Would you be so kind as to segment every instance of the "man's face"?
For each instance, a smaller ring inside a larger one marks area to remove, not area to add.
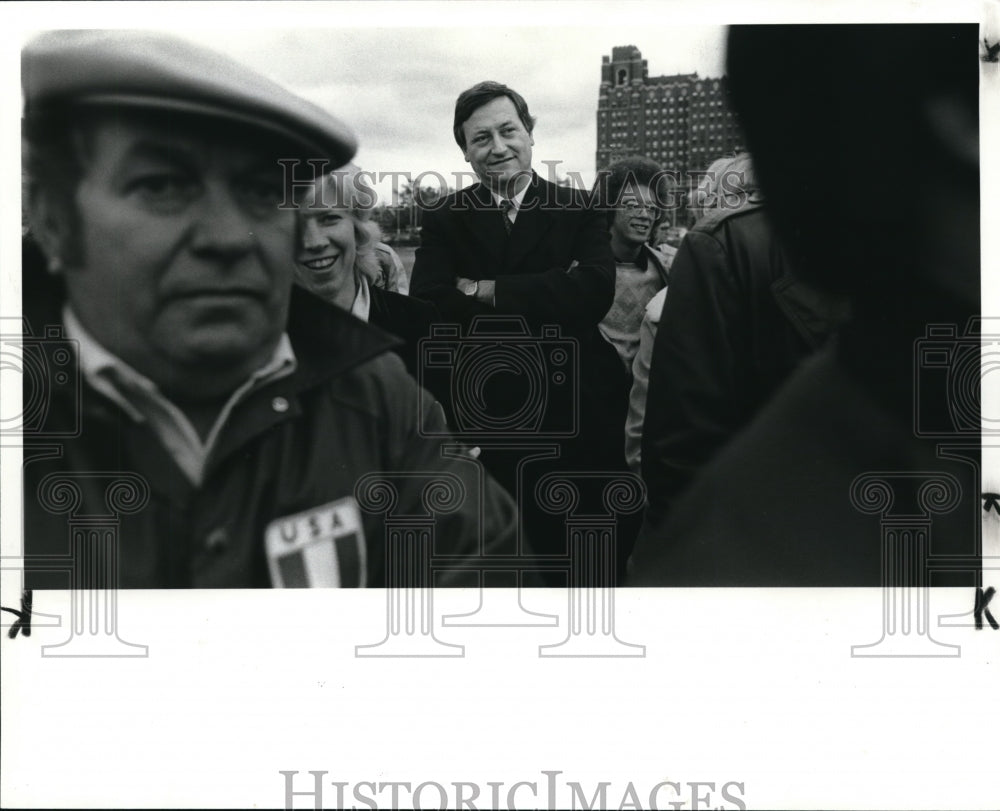
[[[520,190],[530,174],[531,169],[533,138],[519,118],[513,102],[506,95],[492,100],[476,110],[462,125],[466,141],[464,155],[482,182],[499,193],[513,193]],[[526,179],[516,184],[516,188],[508,187],[509,182],[520,177]]]
[[[136,120],[109,118],[95,126],[90,157],[74,198],[79,213],[82,260],[65,272],[71,305],[83,325],[101,344],[151,379],[182,390],[193,370],[218,369],[221,376],[244,377],[267,360],[285,326],[295,250],[295,211],[277,209],[283,198],[283,177],[270,148],[210,136],[208,129],[166,129]]]
[[[658,213],[655,195],[645,186],[640,187],[630,186],[622,193],[620,204],[616,210],[615,217],[611,230],[612,236],[626,244],[640,244],[646,242],[651,232]]]

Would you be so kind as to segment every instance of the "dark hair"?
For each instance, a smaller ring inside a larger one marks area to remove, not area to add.
[[[509,98],[515,106],[518,116],[528,133],[532,133],[536,120],[530,115],[526,101],[520,94],[503,84],[492,81],[483,81],[462,92],[456,101],[453,131],[456,142],[464,152],[466,148],[466,141],[463,126],[475,111],[496,98],[505,97]]]
[[[671,186],[670,175],[655,161],[642,155],[621,159],[598,173],[593,192],[595,201],[600,208],[606,212],[609,228],[614,222],[616,211],[620,205],[622,196],[629,188],[648,188],[652,194],[659,210],[653,225],[654,230],[662,219],[669,202],[669,197]]]
[[[970,195],[978,193],[978,168],[973,161],[961,161],[945,147],[928,112],[928,101],[945,98],[975,120],[978,104],[977,26],[973,25],[842,25],[733,26],[728,37],[727,69],[734,107],[744,124],[748,146],[776,228],[793,254],[798,273],[821,285],[844,292],[866,291],[880,281],[893,288],[889,274],[920,263],[913,227],[943,179],[966,186]],[[859,193],[880,205],[858,204]]]
[[[80,220],[75,200],[76,190],[86,170],[93,146],[93,121],[85,113],[74,115],[52,115],[29,117],[24,120],[22,131],[23,170],[27,176],[29,200],[24,202],[30,214],[34,213],[33,200],[43,194],[51,216],[59,217],[65,227],[64,238],[58,249],[58,259],[65,265],[70,265],[81,259]],[[52,251],[56,246],[45,245],[45,251]],[[31,223],[31,231],[36,231],[35,223]]]

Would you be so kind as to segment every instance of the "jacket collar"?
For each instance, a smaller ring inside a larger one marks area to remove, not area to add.
[[[669,271],[664,261],[663,255],[647,244],[643,244],[641,255],[646,258],[647,265],[652,264],[664,285],[668,284],[669,276]]]
[[[293,287],[287,331],[302,372],[303,388],[340,375],[375,357],[398,347],[403,341],[376,327],[368,324],[298,287]]]
[[[632,263],[645,272],[651,264],[653,268],[657,273],[662,283],[666,285],[669,279],[669,271],[664,261],[664,257],[658,251],[644,242],[640,247],[637,257]],[[616,264],[630,264],[628,260],[620,261],[616,259]]]
[[[466,194],[474,198],[473,210],[479,210],[488,209],[499,210],[492,191],[487,185],[480,180],[466,190]],[[543,182],[533,169],[521,203],[522,207],[533,195],[537,195],[539,184]]]

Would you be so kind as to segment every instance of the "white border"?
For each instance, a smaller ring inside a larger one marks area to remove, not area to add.
[[[282,770],[327,770],[329,780],[539,781],[543,769],[564,771],[564,779],[649,786],[662,781],[743,781],[749,807],[996,808],[996,655],[1000,636],[957,629],[934,630],[940,641],[963,645],[961,659],[861,660],[850,658],[850,646],[878,639],[881,595],[875,590],[697,590],[682,592],[635,590],[618,594],[619,637],[647,644],[647,658],[631,660],[539,660],[527,643],[552,642],[542,631],[497,631],[462,639],[442,629],[441,638],[467,643],[463,660],[357,660],[354,645],[377,641],[384,632],[384,597],[379,593],[231,592],[125,592],[119,604],[122,638],[149,646],[150,657],[136,660],[53,660],[40,657],[40,645],[60,640],[58,633],[37,627],[31,639],[2,640],[2,799],[4,806],[275,807],[283,802]],[[220,28],[339,27],[500,25],[563,27],[679,17],[690,23],[989,20],[1000,35],[996,3],[837,2],[816,7],[797,3],[348,3],[8,3],[0,7],[0,73],[11,85],[0,96],[0,202],[0,285],[3,313],[20,298],[17,284],[19,168],[9,157],[19,153],[17,74],[21,31],[43,27],[216,27]],[[983,102],[983,306],[996,312],[997,212],[997,93]],[[2,533],[19,529],[10,462],[3,456]],[[931,614],[968,611],[968,593],[935,593]],[[541,608],[556,609],[552,592],[536,597]]]

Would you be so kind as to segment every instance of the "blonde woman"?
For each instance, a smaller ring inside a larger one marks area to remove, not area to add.
[[[417,342],[430,334],[430,326],[437,318],[436,308],[430,303],[385,288],[386,279],[385,262],[393,263],[390,249],[379,242],[380,233],[377,224],[371,220],[376,194],[358,167],[350,165],[321,177],[299,202],[299,235],[295,266],[296,281],[318,296],[358,317],[403,339],[404,345],[397,350],[411,374],[418,378]]]

